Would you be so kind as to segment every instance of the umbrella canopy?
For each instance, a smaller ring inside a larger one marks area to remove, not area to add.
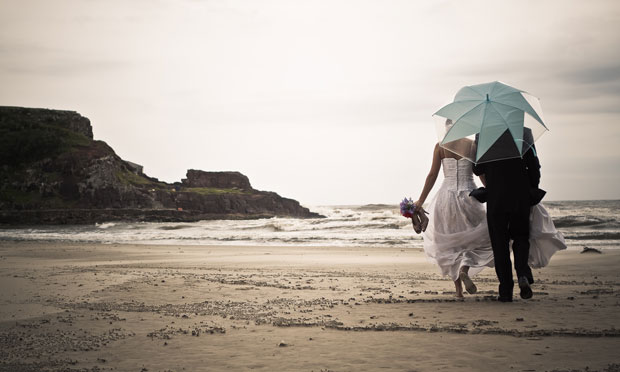
[[[470,160],[475,163],[479,163],[517,157],[521,157],[547,129],[542,114],[538,98],[518,89],[496,81],[494,82],[463,87],[457,93],[453,102],[445,106],[434,114],[440,146]]]

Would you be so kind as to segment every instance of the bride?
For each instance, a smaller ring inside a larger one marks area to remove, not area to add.
[[[442,274],[450,277],[454,282],[457,297],[463,298],[463,283],[468,293],[473,294],[477,292],[477,287],[470,278],[487,267],[493,267],[493,255],[484,206],[468,194],[476,187],[473,176],[472,162],[466,159],[435,144],[432,165],[419,198],[414,204],[418,207],[422,207],[434,185],[441,168],[443,168],[444,179],[439,190],[428,205],[429,223],[423,234],[425,252],[430,261],[438,265]],[[545,267],[555,252],[566,248],[562,234],[556,230],[552,220],[544,207],[539,203],[531,208],[530,219],[530,242],[529,265],[534,268]],[[468,139],[460,139],[458,145],[466,148],[475,146],[474,142]],[[480,179],[484,184],[484,175]]]

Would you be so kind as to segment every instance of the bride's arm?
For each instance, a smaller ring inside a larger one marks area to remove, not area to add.
[[[424,203],[427,197],[434,185],[436,181],[439,171],[441,167],[440,148],[436,143],[433,154],[433,158],[431,168],[426,178],[425,184],[423,189],[418,200],[414,203],[417,207],[421,207]]]

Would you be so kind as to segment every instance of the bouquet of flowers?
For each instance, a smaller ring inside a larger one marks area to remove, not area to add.
[[[416,207],[413,200],[410,198],[404,198],[400,204],[400,211],[402,216],[412,219],[412,223],[414,230],[418,234],[426,230],[429,220],[426,216],[427,212],[421,207]]]
[[[413,200],[410,198],[405,198],[401,201],[400,206],[400,211],[401,215],[408,218],[412,218],[414,215],[416,207]]]

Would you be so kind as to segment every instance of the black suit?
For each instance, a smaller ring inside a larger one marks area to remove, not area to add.
[[[532,284],[533,279],[528,263],[529,243],[530,188],[537,188],[540,180],[540,165],[533,148],[527,151],[522,158],[515,158],[489,162],[480,164],[474,166],[474,174],[479,175],[484,174],[486,179],[487,199],[487,221],[494,255],[495,269],[500,283],[499,288],[500,297],[512,297],[514,282],[512,276],[512,266],[510,258],[509,240],[513,240],[514,265],[518,277],[526,276]]]

